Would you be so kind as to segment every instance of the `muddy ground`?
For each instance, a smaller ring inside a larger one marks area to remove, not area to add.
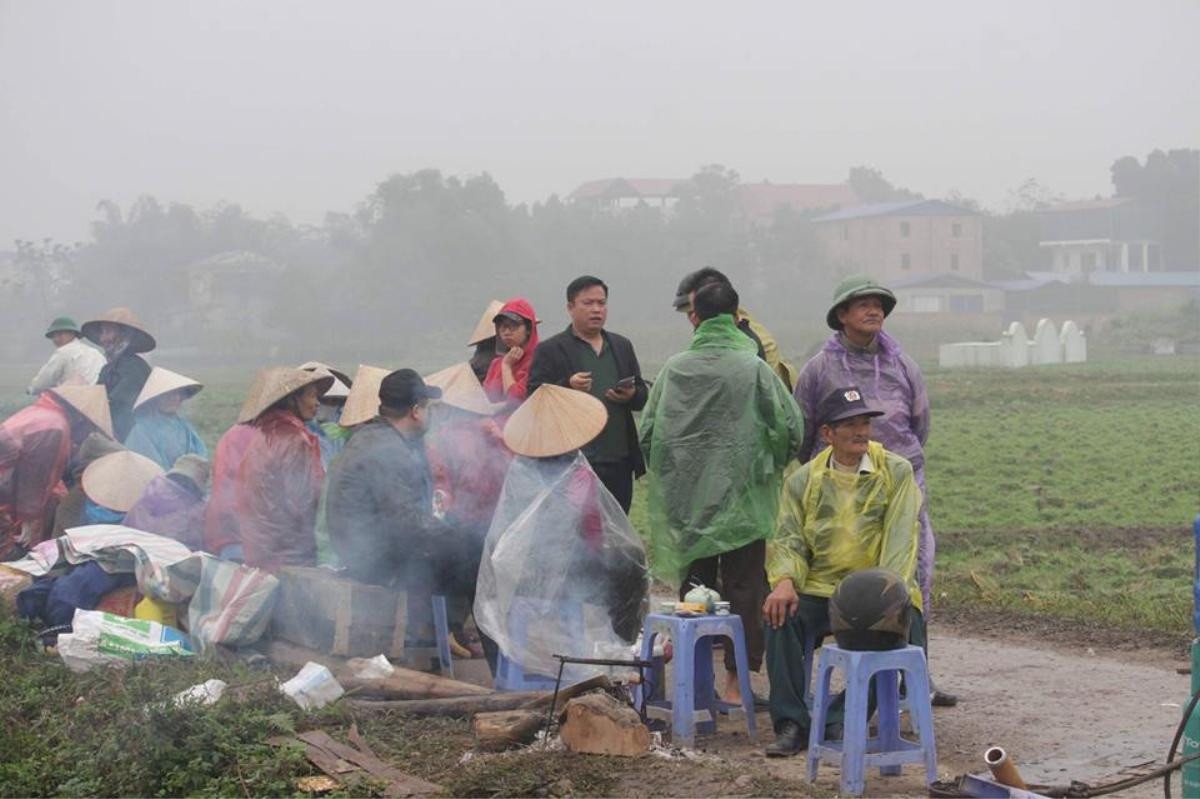
[[[959,694],[958,707],[934,709],[941,777],[981,771],[982,751],[995,744],[1008,749],[1028,781],[1055,784],[1078,780],[1095,784],[1128,767],[1163,758],[1189,690],[1189,677],[1176,672],[1187,665],[1185,642],[1173,639],[1137,640],[1119,631],[1079,628],[1043,619],[1007,618],[1000,614],[944,614],[931,629],[931,666],[938,685]],[[766,711],[758,713],[759,743],[750,743],[740,722],[722,719],[717,735],[698,738],[698,761],[670,762],[652,757],[621,771],[617,791],[626,796],[799,795],[837,793],[838,769],[823,765],[816,787],[804,782],[804,757],[767,760],[761,751],[771,726]],[[867,776],[867,796],[926,796],[921,767],[908,766],[901,777]],[[1161,782],[1156,780],[1121,796],[1161,796]],[[755,692],[768,693],[766,673],[754,676]]]

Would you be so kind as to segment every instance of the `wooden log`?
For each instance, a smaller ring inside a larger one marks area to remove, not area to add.
[[[472,721],[477,747],[484,751],[499,751],[529,743],[534,739],[546,720],[545,714],[535,710],[512,710],[506,711],[477,713]]]
[[[385,678],[363,679],[356,677],[344,658],[326,654],[278,640],[273,640],[266,644],[265,655],[274,663],[299,670],[307,661],[314,661],[329,668],[341,685],[348,690],[357,688],[361,694],[375,695],[393,699],[419,699],[490,695],[490,688],[396,666],[394,673]]]
[[[565,746],[569,751],[594,754],[626,756],[638,756],[649,750],[650,742],[649,731],[633,709],[605,693],[597,692],[573,699],[567,704],[565,714],[566,718],[560,729],[560,735]]]
[[[542,701],[541,712],[548,706],[551,694],[547,692],[516,692],[508,693],[498,692],[485,695],[432,699],[386,701],[350,699],[354,708],[370,711],[390,710],[418,716],[468,717],[478,713],[506,711],[521,709],[538,709],[526,707],[532,702]]]

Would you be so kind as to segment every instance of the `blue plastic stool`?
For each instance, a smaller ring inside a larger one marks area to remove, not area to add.
[[[927,785],[937,779],[937,762],[926,660],[922,648],[910,645],[900,649],[883,651],[849,651],[828,643],[821,650],[814,696],[807,760],[807,775],[809,782],[815,781],[821,760],[841,764],[841,793],[862,796],[866,767],[879,767],[882,776],[900,775],[902,764],[924,762]],[[846,692],[843,741],[827,741],[824,737],[828,711],[831,700],[830,679],[835,668],[841,668],[845,676]],[[904,673],[913,727],[919,742],[907,741],[900,736],[898,671]],[[876,680],[878,704],[878,736],[868,739],[868,703],[870,680]]]
[[[756,740],[756,727],[743,627],[740,617],[735,615],[686,617],[662,614],[651,614],[646,617],[640,657],[644,660],[652,660],[655,637],[661,634],[670,637],[674,644],[673,674],[671,700],[655,700],[643,695],[640,686],[634,696],[639,708],[644,704],[649,712],[652,708],[670,712],[672,742],[678,746],[694,748],[696,732],[715,733],[717,713],[740,707],[717,698],[714,681],[712,638],[726,635],[733,643],[742,701],[740,706],[745,715],[747,730],[751,740]]]
[[[518,660],[507,655],[501,650],[498,654],[493,686],[497,691],[554,691],[557,675],[547,675],[527,671]],[[526,640],[529,618],[536,605],[551,605],[546,602],[525,597],[514,597],[509,613],[513,623],[511,630],[513,637],[520,641]],[[557,613],[564,626],[568,629],[584,630],[583,605],[577,602],[553,603],[551,613]],[[573,654],[568,651],[555,654]],[[564,679],[564,688],[568,684]]]

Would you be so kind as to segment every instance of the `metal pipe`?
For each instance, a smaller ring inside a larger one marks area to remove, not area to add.
[[[1027,786],[1021,777],[1015,763],[1002,747],[992,747],[984,752],[984,759],[997,782],[1005,785],[1027,791]]]

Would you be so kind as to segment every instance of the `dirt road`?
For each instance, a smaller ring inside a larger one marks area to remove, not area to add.
[[[1132,643],[1119,652],[1047,641],[970,636],[959,629],[934,629],[931,650],[934,673],[940,685],[959,694],[959,707],[934,709],[941,776],[982,771],[981,755],[991,745],[1005,746],[1019,764],[1023,775],[1031,782],[1064,783],[1073,779],[1095,783],[1127,767],[1163,757],[1189,691],[1189,678],[1174,671],[1186,663],[1177,648],[1138,648]],[[804,782],[804,757],[768,760],[726,721],[721,734],[700,742],[701,749],[741,769],[760,770],[793,784]],[[908,766],[900,778],[867,777],[867,794],[872,796],[925,795],[919,767]],[[836,767],[822,767],[819,786],[836,792],[838,775]],[[1161,796],[1161,783],[1154,781],[1122,796]],[[755,676],[756,691],[767,692],[766,674]],[[760,730],[770,731],[769,717],[759,713]]]

